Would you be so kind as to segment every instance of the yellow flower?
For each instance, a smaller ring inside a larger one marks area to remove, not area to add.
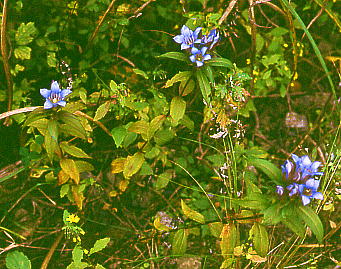
[[[287,45],[289,44],[285,43],[282,45],[286,48],[289,46]]]
[[[293,80],[297,80],[298,76],[298,73],[296,71],[293,78]]]
[[[248,66],[251,62],[251,60],[250,59],[246,59],[246,64],[248,64]]]
[[[286,66],[284,66],[284,69],[285,71],[289,71],[289,68]]]
[[[68,218],[66,218],[66,222],[67,221],[71,223],[78,223],[80,219],[79,217],[74,214],[70,214]]]
[[[83,249],[83,251],[86,255],[87,254],[90,252],[86,249]]]

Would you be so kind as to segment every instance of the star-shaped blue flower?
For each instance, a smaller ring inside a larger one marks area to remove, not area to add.
[[[181,44],[181,50],[191,48],[196,44],[201,43],[201,40],[198,36],[202,28],[203,27],[198,27],[193,31],[185,25],[183,25],[183,26],[181,29],[181,35],[178,35],[173,38],[173,40],[177,43]]]
[[[196,63],[197,67],[203,66],[204,65],[204,61],[210,60],[212,58],[211,55],[207,54],[206,53],[208,49],[207,47],[202,47],[200,50],[194,47],[193,47],[191,51],[192,55],[189,57],[191,61],[191,62]]]
[[[71,93],[72,91],[68,89],[65,89],[61,90],[57,81],[53,81],[51,85],[51,90],[45,89],[40,89],[40,93],[46,100],[44,104],[44,109],[50,109],[59,105],[60,106],[65,107],[66,104],[65,97]]]
[[[201,44],[205,45],[209,45],[207,44],[211,43],[208,49],[212,49],[214,45],[218,42],[220,38],[219,33],[216,29],[212,29],[208,35],[203,35],[201,39]]]
[[[316,161],[312,162],[311,161],[307,155],[303,156],[300,158],[297,156],[293,154],[292,154],[294,161],[296,158],[296,162],[297,168],[302,174],[300,178],[305,179],[312,176],[319,175],[323,175],[323,172],[319,172],[317,171],[319,166],[321,165],[321,162]]]
[[[309,204],[311,199],[316,199],[323,200],[324,198],[322,193],[318,192],[317,192],[320,182],[319,180],[309,179],[308,179],[305,184],[299,184],[298,187],[299,192],[301,196],[302,202],[304,206],[308,204]]]

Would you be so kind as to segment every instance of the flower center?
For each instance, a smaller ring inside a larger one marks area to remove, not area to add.
[[[53,103],[55,104],[56,103],[60,101],[61,99],[60,94],[58,93],[52,93],[48,99]]]
[[[307,196],[311,196],[312,194],[312,190],[307,188],[305,188],[303,192],[303,194]]]

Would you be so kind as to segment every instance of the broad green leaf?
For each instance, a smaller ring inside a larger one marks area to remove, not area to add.
[[[239,205],[246,208],[262,210],[268,207],[269,205],[269,199],[260,193],[254,193],[252,194],[246,196],[246,197],[242,199],[232,200],[232,203]]]
[[[140,169],[144,161],[144,155],[141,153],[137,152],[132,156],[128,156],[124,165],[123,174],[125,178],[129,178],[133,175],[137,173]]]
[[[239,236],[237,228],[235,224],[233,223],[227,223],[229,224],[224,224],[220,236],[221,239],[220,244],[221,252],[224,258],[224,259],[231,258],[233,255],[234,251],[234,247],[236,247],[239,240]]]
[[[15,38],[17,45],[26,45],[33,41],[34,37],[37,33],[37,30],[35,26],[34,27],[34,22],[28,22],[27,24],[23,23],[21,23],[16,32],[15,37]]]
[[[189,59],[184,53],[176,52],[168,52],[166,53],[158,56],[156,57],[163,58],[168,58],[177,60],[187,62],[189,61]]]
[[[82,248],[78,245],[76,245],[72,252],[72,257],[74,262],[77,263],[81,262],[81,261],[83,258],[83,252]]]
[[[173,76],[171,79],[167,80],[166,84],[165,84],[164,88],[167,88],[173,86],[173,84],[177,82],[186,81],[191,77],[192,73],[193,72],[187,71],[182,71],[184,72],[180,72]]]
[[[179,229],[174,235],[174,237],[172,243],[172,254],[175,255],[181,255],[185,254],[187,246],[188,231],[185,229]]]
[[[282,216],[282,222],[290,229],[299,236],[303,238],[305,233],[306,229],[305,225],[303,221],[298,215],[299,213],[296,204],[289,203],[287,206],[283,207],[281,212]]]
[[[233,65],[231,61],[225,58],[215,57],[217,58],[212,58],[211,60],[207,62],[207,65],[211,66],[226,67],[230,69],[234,68],[233,67]]]
[[[200,89],[203,97],[206,103],[209,104],[210,102],[211,86],[206,75],[205,74],[201,69],[198,69],[196,73],[197,78],[199,86]]]
[[[109,85],[111,90],[117,90],[118,86],[116,82],[112,80],[111,80]]]
[[[257,222],[255,222],[250,231],[250,236],[252,240],[254,247],[257,253],[258,254],[263,257],[265,257],[268,251],[269,245],[269,240],[267,231],[265,227],[261,224]]]
[[[249,165],[252,165],[259,169],[263,172],[274,182],[279,185],[281,185],[282,175],[282,173],[280,169],[275,165],[269,161],[263,159],[255,158],[248,158],[248,161]]]
[[[85,172],[92,171],[94,170],[94,166],[91,164],[85,161],[80,160],[76,160],[75,163],[79,172],[80,173]]]
[[[70,186],[69,184],[65,184],[61,186],[60,191],[60,197],[62,198],[68,194],[70,190]]]
[[[103,118],[108,113],[110,106],[110,102],[108,101],[100,105],[96,111],[94,119],[94,121],[97,121]]]
[[[134,68],[133,70],[135,74],[143,76],[145,79],[149,79],[148,75],[142,70]]]
[[[141,134],[142,138],[145,140],[149,139],[148,138],[148,134],[149,124],[147,121],[146,121],[143,120],[132,123],[128,128],[128,131],[131,132],[138,133],[136,134]]]
[[[88,263],[84,262],[77,262],[79,263],[72,262],[71,264],[66,267],[66,269],[82,269],[86,268],[90,266]]]
[[[62,155],[60,148],[56,140],[53,138],[48,130],[47,129],[45,134],[44,141],[45,148],[50,160],[53,160],[55,154],[59,157],[63,156]]]
[[[61,159],[60,162],[60,166],[65,174],[66,174],[77,184],[79,184],[80,180],[80,177],[78,169],[74,161],[75,160],[69,159]]]
[[[163,173],[159,175],[158,174],[157,180],[155,184],[156,191],[166,187],[168,184],[173,175],[173,173],[172,171],[168,171]]]
[[[59,131],[58,130],[58,124],[56,120],[51,119],[48,121],[47,128],[47,129],[49,133],[53,140],[56,140],[54,141],[58,142]]]
[[[196,211],[192,209],[188,206],[186,204],[183,200],[181,200],[181,204],[182,210],[184,214],[184,215],[193,220],[202,224],[206,223],[205,222],[205,219],[203,215]]]
[[[185,80],[180,83],[179,88],[179,95],[184,96],[188,95],[190,93],[194,90],[195,86],[195,81],[192,79],[187,79],[189,80]]]
[[[69,145],[67,142],[64,141],[60,143],[60,146],[63,151],[71,155],[72,156],[79,158],[91,158],[90,156],[81,149],[73,145]]]
[[[31,58],[31,48],[26,46],[20,46],[14,49],[14,54],[15,58],[22,60],[29,59]]]
[[[64,122],[66,124],[59,127],[62,129],[64,133],[70,134],[83,139],[86,139],[86,132],[78,117],[67,111],[60,111],[58,114],[60,120]]]
[[[307,206],[300,205],[297,209],[299,217],[302,219],[315,235],[317,239],[320,243],[322,243],[324,234],[324,230],[323,225],[319,217],[316,213],[311,207]]]
[[[112,136],[114,140],[116,147],[119,148],[122,144],[128,132],[126,128],[122,126],[120,126],[113,128],[111,131]]]
[[[174,132],[170,129],[167,129],[163,130],[159,130],[159,131],[155,133],[154,137],[154,141],[159,145],[163,145],[171,141],[174,137]]]
[[[107,237],[107,238],[100,239],[95,242],[94,247],[90,249],[89,256],[92,255],[92,254],[100,251],[106,247],[110,241],[110,238]]]
[[[173,97],[173,98],[170,105],[170,114],[172,118],[176,123],[183,118],[186,108],[186,103],[181,97],[177,96],[175,97]]]
[[[262,212],[264,215],[264,223],[274,225],[282,221],[283,215],[282,217],[281,210],[283,206],[282,203],[278,202],[274,204],[263,210]]]
[[[9,252],[6,257],[6,267],[9,269],[30,269],[31,267],[31,263],[27,256],[22,253],[23,252],[17,251],[11,251],[13,252]]]
[[[153,175],[153,170],[150,165],[146,162],[144,162],[141,167],[139,174],[140,175]]]

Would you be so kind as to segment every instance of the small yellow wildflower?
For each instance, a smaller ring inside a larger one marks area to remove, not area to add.
[[[83,249],[83,251],[86,255],[87,254],[90,252],[86,249]]]
[[[290,84],[291,87],[294,87],[295,85],[292,81]]]
[[[254,70],[253,71],[253,75],[257,76],[259,73],[258,71]]]
[[[298,46],[296,47],[300,47],[300,45],[301,45],[298,41],[296,45]]]
[[[289,71],[289,68],[286,66],[284,66],[284,69],[285,71]]]
[[[297,80],[298,76],[298,73],[296,71],[293,78],[293,80]]]
[[[289,46],[287,45],[289,44],[285,43],[282,45],[286,48]]]
[[[74,214],[70,214],[68,218],[66,218],[66,222],[67,221],[71,223],[78,223],[80,219],[79,217]]]
[[[77,240],[74,236],[72,240],[75,244],[77,241]]]
[[[84,230],[80,230],[80,232],[79,233],[83,235],[85,234]]]
[[[248,66],[251,62],[251,60],[250,59],[246,59],[246,64],[248,64]]]

